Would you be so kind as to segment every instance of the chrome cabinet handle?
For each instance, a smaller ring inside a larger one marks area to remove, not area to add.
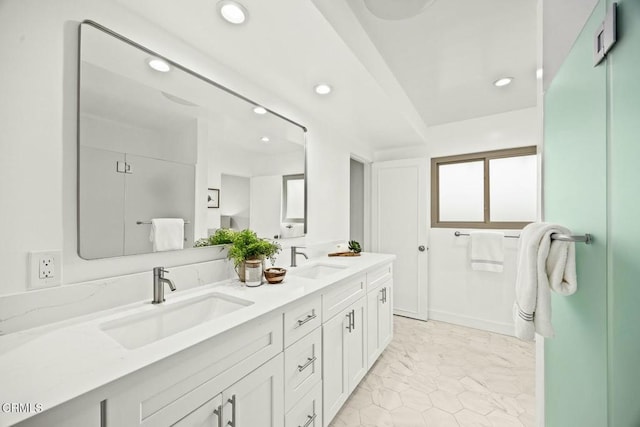
[[[302,365],[298,365],[298,371],[301,372],[307,368],[309,366],[314,363],[317,359],[314,355],[313,357],[307,358],[307,362]]]
[[[318,316],[314,313],[306,316],[306,318],[302,320],[297,320],[297,327],[299,327],[317,317]]]
[[[351,316],[351,312],[349,312],[346,316],[348,320],[348,324],[346,328],[347,329],[348,329],[350,333],[352,329]]]
[[[236,425],[236,395],[234,394],[229,400],[228,398],[228,403],[231,403],[232,407],[232,413],[231,420],[226,423],[231,427],[235,427]]]
[[[307,420],[305,424],[302,426],[298,426],[301,427],[308,427],[312,424],[316,417],[316,416],[315,412],[313,415],[309,415],[307,416]]]
[[[355,329],[355,310],[352,310],[351,313],[351,328],[350,333],[351,331],[351,330]]]
[[[213,412],[217,417],[217,423],[218,427],[222,427],[223,426],[222,415],[222,405],[219,405]]]
[[[381,288],[383,289],[379,289],[381,290],[379,291],[381,295],[380,302],[383,303],[385,302],[385,295],[384,288]]]
[[[424,252],[426,248],[425,247],[424,245],[420,245],[418,248],[418,249],[420,252]]]

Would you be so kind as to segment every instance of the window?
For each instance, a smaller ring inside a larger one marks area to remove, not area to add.
[[[528,223],[536,220],[537,212],[537,158],[535,146],[436,158],[431,159],[431,205],[432,227],[493,228],[522,228]]]
[[[282,221],[286,223],[303,223],[305,216],[305,189],[304,174],[297,174],[293,175],[283,175],[283,182],[282,215]]]

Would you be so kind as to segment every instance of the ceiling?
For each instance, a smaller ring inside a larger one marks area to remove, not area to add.
[[[543,53],[544,75],[544,90],[548,88],[590,15],[598,2],[597,0],[543,0]]]
[[[425,144],[427,126],[461,120],[534,106],[536,102],[536,0],[437,0],[417,17],[398,21],[381,20],[370,13],[361,0],[240,0],[251,14],[245,26],[233,26],[221,20],[216,11],[216,0],[191,0],[184,2],[169,0],[115,0],[126,7],[261,87],[269,88],[308,117],[312,117],[365,143],[373,150],[379,150]],[[320,81],[329,82],[335,89],[329,96],[320,97],[311,90]],[[493,81],[505,75],[516,77],[512,85],[499,89],[492,85]]]
[[[394,3],[387,0],[349,0],[348,4],[428,126],[430,126],[536,106],[536,0],[438,0],[426,6],[420,13],[407,19],[393,20],[377,18],[366,5],[367,1]],[[513,84],[498,89],[491,83],[504,76],[514,77]],[[416,1],[405,0],[408,5]]]

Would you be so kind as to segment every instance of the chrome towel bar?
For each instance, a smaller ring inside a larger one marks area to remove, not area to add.
[[[149,224],[153,223],[150,221],[136,221],[137,226],[138,225]],[[190,224],[191,222],[185,219],[184,224]]]
[[[587,244],[591,244],[593,240],[592,235],[588,233],[584,235],[567,235],[555,233],[551,235],[551,240],[556,240],[572,242],[582,242]],[[469,236],[469,233],[462,233],[459,231],[455,231],[454,235],[457,237],[460,236]],[[519,235],[505,235],[504,238],[519,238]]]

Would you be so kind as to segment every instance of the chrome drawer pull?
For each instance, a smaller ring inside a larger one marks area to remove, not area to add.
[[[223,426],[222,413],[222,405],[219,405],[213,412],[217,417],[218,422],[217,423],[218,427],[222,427]]]
[[[317,358],[314,356],[310,358],[307,358],[307,362],[303,365],[298,365],[298,371],[301,372],[315,362]]]
[[[226,423],[231,427],[236,427],[236,396],[235,394],[230,397],[232,398],[227,400],[232,406],[232,413],[231,420]]]
[[[307,315],[305,319],[303,320],[297,320],[298,326],[299,327],[317,317],[317,316],[314,312],[313,314]]]
[[[316,416],[315,412],[313,415],[308,415],[307,418],[307,422],[302,426],[298,426],[301,427],[308,427],[312,424],[316,417]]]

